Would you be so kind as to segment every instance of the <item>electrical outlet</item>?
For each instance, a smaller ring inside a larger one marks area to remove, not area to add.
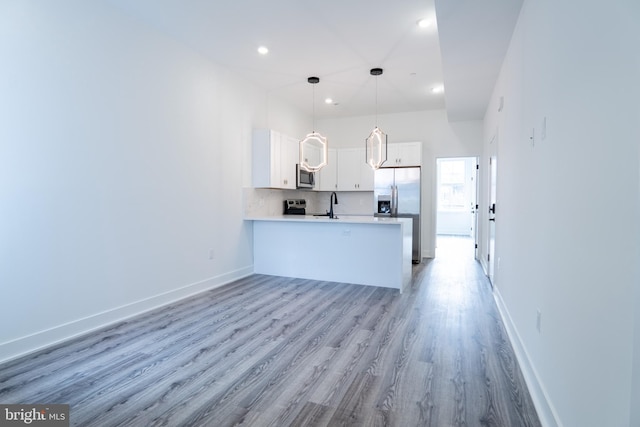
[[[344,229],[342,232],[342,236],[348,237],[351,236],[351,230],[349,229]]]
[[[536,314],[536,328],[539,334],[540,332],[541,334],[541,313],[540,309],[537,309]]]
[[[532,128],[531,132],[530,141],[531,147],[534,147],[536,142],[535,139],[535,128]]]

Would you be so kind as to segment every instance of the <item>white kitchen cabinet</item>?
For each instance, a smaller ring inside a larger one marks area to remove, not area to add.
[[[422,162],[422,144],[419,142],[410,142],[406,143],[398,143],[388,144],[387,150],[387,161],[381,166],[384,167],[416,166],[421,166]]]
[[[374,172],[365,161],[365,148],[350,148],[348,149],[342,149],[338,150],[337,187],[341,191],[373,191],[374,181]]]
[[[337,182],[338,154],[336,149],[328,149],[328,163],[318,172],[317,179],[317,183],[316,190],[323,191],[335,191],[338,189]]]
[[[296,189],[296,165],[299,161],[299,141],[295,138],[284,135],[281,135],[280,171],[281,188],[292,189]]]
[[[295,139],[282,134],[276,131],[267,129],[257,129],[253,131],[253,150],[252,179],[254,188],[271,188],[296,189],[296,170],[295,166],[298,161],[298,141]]]
[[[311,146],[307,144],[304,151],[305,155],[304,161],[309,165],[317,165],[320,163],[321,155],[321,151],[319,147]]]

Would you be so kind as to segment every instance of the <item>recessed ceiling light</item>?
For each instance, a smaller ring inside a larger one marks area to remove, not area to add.
[[[442,85],[437,85],[431,88],[431,92],[434,94],[439,94],[444,92],[444,86]]]
[[[426,28],[430,26],[431,24],[431,20],[426,18],[424,18],[417,21],[417,23],[418,27],[422,28]]]
[[[264,55],[268,54],[269,50],[268,48],[264,46],[259,46],[257,50],[259,54]]]
[[[327,104],[332,104],[333,102],[334,101],[330,98],[326,98],[324,102]]]

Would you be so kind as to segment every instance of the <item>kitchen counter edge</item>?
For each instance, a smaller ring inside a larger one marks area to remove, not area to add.
[[[301,215],[278,215],[274,216],[249,216],[244,218],[245,220],[258,221],[270,221],[293,222],[318,223],[337,223],[342,224],[346,223],[369,224],[394,225],[413,221],[409,218],[381,217],[370,216],[342,215],[338,215],[338,219],[331,219],[325,216]]]

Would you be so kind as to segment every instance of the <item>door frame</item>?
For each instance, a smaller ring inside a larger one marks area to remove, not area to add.
[[[496,257],[495,252],[495,247],[496,227],[495,223],[496,219],[497,191],[497,156],[493,155],[489,157],[488,184],[488,195],[487,218],[487,275],[492,286],[494,285]]]
[[[472,170],[470,174],[471,181],[476,180],[472,183],[466,183],[472,199],[469,208],[472,214],[471,227],[471,239],[474,243],[474,256],[477,261],[479,257],[480,246],[479,242],[480,240],[478,211],[480,190],[479,183],[479,156],[445,156],[436,158],[435,179],[435,193],[434,195],[435,201],[433,213],[436,243],[435,245],[437,248],[438,224],[439,195],[440,187],[440,163],[444,160],[473,160]],[[465,166],[465,178],[468,171]]]
[[[480,186],[479,182],[480,178],[480,170],[479,159],[477,156],[475,159],[475,173],[474,177],[475,181],[475,190],[474,199],[472,208],[473,212],[473,221],[474,253],[474,257],[476,260],[480,260],[480,242],[479,223],[480,225],[479,216],[479,202]]]

